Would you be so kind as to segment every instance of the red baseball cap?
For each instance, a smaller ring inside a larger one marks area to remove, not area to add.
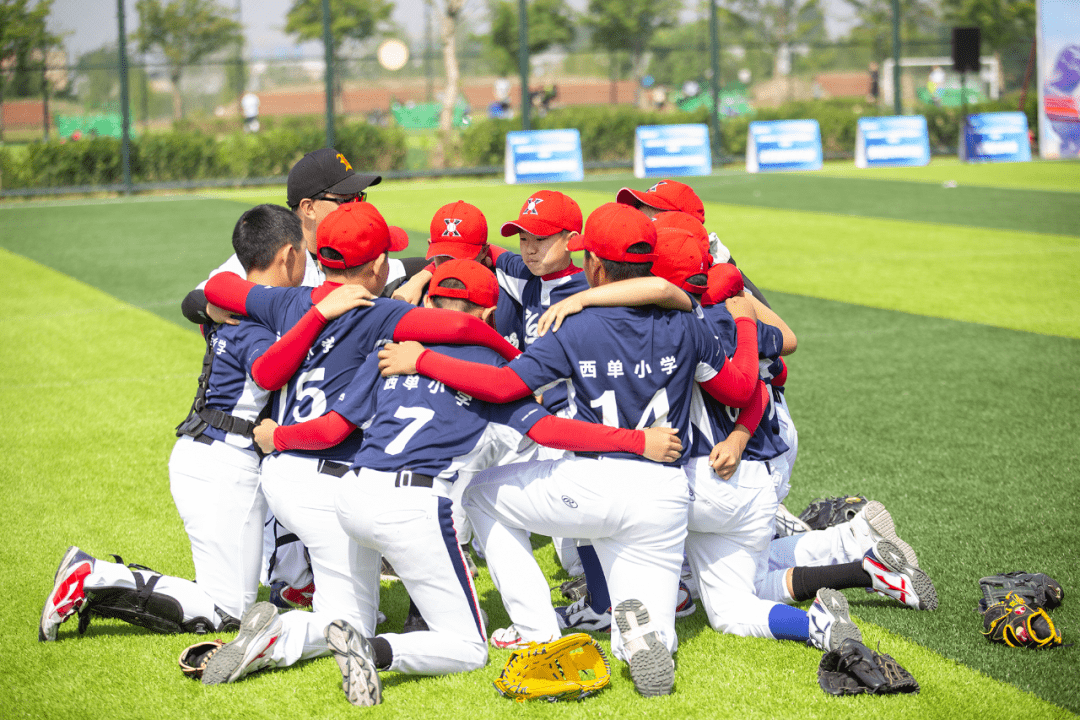
[[[320,262],[327,268],[344,269],[362,265],[373,260],[384,252],[404,250],[408,245],[408,236],[403,229],[388,226],[381,214],[373,204],[353,202],[341,205],[323,220],[317,228],[317,249]],[[325,258],[323,248],[333,249],[343,256],[341,260]]]
[[[524,204],[517,220],[504,223],[501,228],[501,236],[508,237],[523,231],[541,237],[547,237],[565,230],[581,233],[583,216],[579,206],[573,199],[561,192],[543,190],[535,193]]]
[[[499,295],[499,287],[494,273],[477,261],[465,259],[453,259],[441,263],[435,270],[428,286],[428,295],[464,299],[486,308],[496,307]],[[452,278],[460,281],[467,287],[463,288],[449,288],[440,286],[441,282]]]
[[[704,223],[704,208],[702,202],[694,190],[687,185],[677,181],[666,179],[658,182],[647,190],[643,192],[629,188],[623,188],[618,192],[616,202],[638,207],[643,204],[666,211],[678,211],[688,213],[700,222]]]
[[[653,264],[651,271],[653,275],[663,278],[675,285],[691,293],[702,294],[708,289],[707,280],[708,264],[699,242],[693,233],[683,228],[674,226],[657,227],[657,238],[656,249],[657,259]],[[690,282],[696,275],[698,282]]]
[[[448,256],[461,259],[475,259],[483,246],[488,244],[488,229],[485,215],[475,206],[461,200],[445,205],[437,210],[430,224],[429,246],[426,258],[430,259],[439,256]]]
[[[592,212],[585,223],[583,235],[572,236],[568,242],[569,251],[586,250],[601,258],[613,261],[637,263],[652,262],[657,259],[655,252],[644,254],[633,254],[626,251],[634,243],[645,242],[654,250],[657,237],[655,226],[649,218],[627,205],[615,203],[606,203]]]
[[[661,213],[652,219],[659,235],[663,228],[677,229],[690,234],[699,245],[707,263],[707,267],[712,265],[713,259],[710,252],[710,244],[708,232],[700,222],[690,214],[677,211]],[[659,245],[656,252],[662,255]]]

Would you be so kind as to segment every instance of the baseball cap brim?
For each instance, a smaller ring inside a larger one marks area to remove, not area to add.
[[[369,187],[379,184],[382,180],[382,176],[367,174],[352,174],[330,187],[326,188],[323,192],[344,195],[353,195]]]
[[[655,193],[648,193],[627,188],[622,188],[617,195],[616,202],[634,207],[638,207],[645,205],[663,210],[669,211],[678,209],[669,202],[659,196]]]
[[[568,240],[567,249],[572,252],[585,250],[584,244],[585,238],[583,234],[578,234],[573,236]]]
[[[409,237],[407,232],[401,228],[396,226],[388,226],[391,242],[389,251],[394,252],[405,250],[409,244]]]
[[[426,259],[430,259],[441,256],[446,256],[458,259],[466,259],[470,260],[475,259],[484,246],[471,243],[441,241],[429,243]]]
[[[501,228],[501,236],[508,237],[522,232],[526,232],[541,237],[547,237],[557,234],[565,229],[557,225],[538,218],[529,218],[504,223]]]

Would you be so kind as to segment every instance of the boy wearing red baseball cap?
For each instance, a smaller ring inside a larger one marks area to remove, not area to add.
[[[500,285],[514,301],[516,318],[510,318],[502,307],[496,315],[496,325],[508,325],[515,320],[522,332],[518,346],[523,349],[537,340],[538,319],[550,305],[589,287],[581,269],[573,264],[568,243],[581,234],[582,214],[579,206],[572,198],[558,191],[541,190],[532,194],[523,205],[517,219],[503,224],[500,231],[503,238],[518,234],[520,254],[497,248],[493,250],[495,269]]]
[[[493,633],[492,642],[501,647],[522,646],[529,641],[546,641],[561,633],[546,579],[532,556],[528,532],[592,540],[607,579],[614,611],[611,645],[616,656],[629,663],[633,684],[642,695],[671,694],[674,685],[675,611],[689,498],[679,460],[662,466],[622,452],[578,454],[550,462],[528,462],[490,469],[477,476],[464,493],[465,505],[514,625]],[[621,428],[670,426],[689,442],[691,386],[696,381],[728,405],[759,404],[756,332],[741,333],[735,359],[728,363],[711,331],[694,314],[649,307],[590,307],[566,319],[558,333],[545,333],[505,368],[495,368],[444,356],[414,344],[390,345],[380,351],[380,367],[385,375],[418,371],[487,402],[505,402],[526,396],[559,380],[568,381],[573,409],[581,419]],[[585,250],[584,274],[591,286],[603,286],[626,278],[647,277],[655,259],[656,229],[648,217],[624,205],[610,203],[592,212],[582,234],[569,237],[567,250]],[[748,302],[738,299],[737,311],[753,324],[753,312]]]

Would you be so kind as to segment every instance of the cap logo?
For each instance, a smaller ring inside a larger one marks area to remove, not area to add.
[[[527,200],[526,208],[523,210],[522,214],[537,215],[539,214],[536,206],[543,201],[543,198],[532,197]]]
[[[460,232],[458,230],[458,226],[462,221],[462,219],[443,218],[446,228],[442,234],[442,237],[462,237]]]
[[[659,187],[668,183],[665,181],[659,181],[647,190],[648,193],[656,192]]]
[[[343,164],[347,171],[352,171],[352,166],[347,160],[342,153],[337,153],[336,158]]]

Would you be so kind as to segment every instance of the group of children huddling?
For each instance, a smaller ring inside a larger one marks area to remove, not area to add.
[[[566,631],[610,632],[612,653],[626,663],[640,695],[670,695],[675,685],[676,620],[701,606],[717,632],[802,642],[827,652],[860,635],[841,589],[869,588],[918,610],[937,607],[935,588],[879,501],[868,503],[850,523],[776,538],[776,518],[788,489],[798,441],[784,397],[787,368],[782,358],[796,349],[796,337],[731,261],[727,248],[704,228],[704,205],[690,186],[666,179],[643,191],[627,188],[584,219],[576,201],[558,190],[535,191],[500,234],[519,237],[520,254],[489,244],[486,218],[463,200],[440,207],[432,220],[427,266],[384,298],[392,251],[404,249],[408,236],[389,225],[365,195],[317,197],[338,206],[317,219],[314,251],[326,280],[316,287],[299,287],[309,260],[298,212],[266,204],[243,213],[232,240],[247,277],[218,272],[202,288],[209,308],[244,317],[238,324],[207,324],[207,359],[195,407],[170,460],[173,494],[192,541],[196,583],[94,558],[73,546],[61,563],[42,615],[40,639],[55,640],[59,624],[85,608],[162,631],[215,631],[239,627],[239,634],[206,658],[201,682],[212,685],[332,653],[340,665],[346,697],[357,706],[381,703],[380,671],[441,675],[476,670],[488,662],[488,644],[504,650],[551,641]],[[280,609],[257,599],[266,508],[306,546],[315,583],[311,611]],[[587,593],[575,604],[553,608],[549,582],[533,556],[530,533],[552,537],[566,571],[586,577]],[[413,602],[412,633],[377,632],[381,560],[391,563]],[[489,632],[466,556],[469,540],[485,562],[512,624]],[[572,262],[573,251],[585,251],[581,268]]]

